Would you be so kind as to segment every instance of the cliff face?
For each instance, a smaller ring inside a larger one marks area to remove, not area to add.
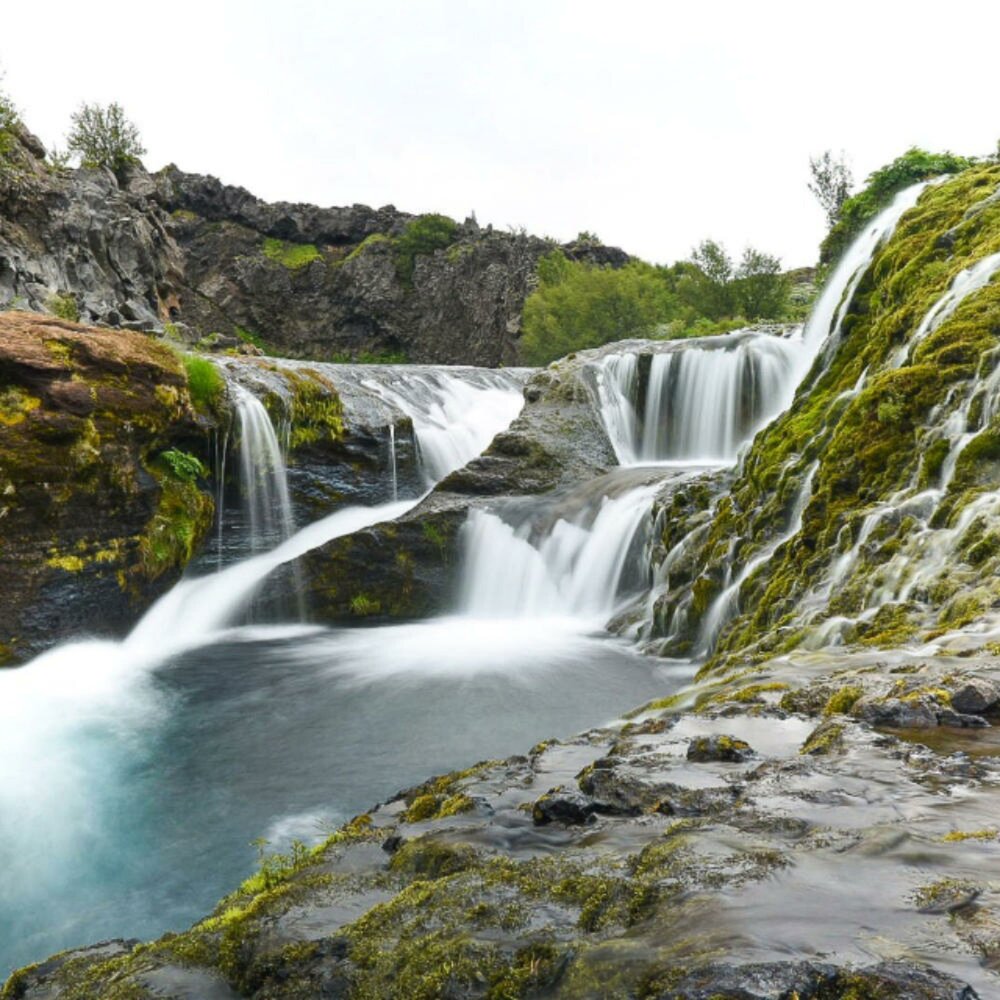
[[[154,176],[137,167],[120,180],[107,170],[55,171],[44,164],[42,147],[28,132],[22,132],[0,175],[0,307],[54,312],[102,325],[159,330],[171,322],[192,343],[215,334],[222,343],[264,343],[276,354],[326,360],[390,355],[413,362],[495,365],[516,363],[522,306],[533,286],[538,258],[553,248],[550,242],[522,233],[496,232],[468,220],[461,226],[439,217],[413,217],[390,206],[376,210],[363,206],[324,209],[309,205],[261,202],[245,190],[169,167]],[[571,243],[563,249],[571,256],[619,266],[629,259],[619,249]]]
[[[198,486],[199,462],[184,451],[205,438],[190,400],[183,366],[171,350],[141,334],[85,328],[69,322],[22,313],[0,314],[0,559],[4,568],[0,591],[0,664],[32,655],[66,634],[123,632],[150,601],[174,581],[212,523],[212,498]]]

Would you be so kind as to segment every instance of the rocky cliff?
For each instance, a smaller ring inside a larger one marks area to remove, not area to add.
[[[101,325],[170,331],[193,343],[209,338],[219,346],[264,345],[275,354],[331,360],[389,356],[413,362],[507,365],[517,362],[522,307],[534,284],[537,261],[554,244],[520,232],[499,232],[467,219],[461,226],[442,216],[413,216],[389,206],[375,210],[364,206],[324,209],[309,205],[261,202],[245,190],[169,167],[151,176],[139,166],[118,177],[108,170],[59,170],[46,164],[41,143],[20,129],[0,171],[0,307],[47,311]],[[629,259],[620,250],[587,243],[564,246],[569,256],[618,266]]]

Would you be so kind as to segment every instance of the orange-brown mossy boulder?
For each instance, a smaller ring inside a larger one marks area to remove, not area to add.
[[[174,352],[149,335],[121,330],[96,329],[37,313],[0,312],[0,663],[20,661],[72,634],[120,634],[175,577],[209,529],[213,501],[195,479],[179,477],[163,452],[204,452],[207,428],[192,408],[184,366]]]

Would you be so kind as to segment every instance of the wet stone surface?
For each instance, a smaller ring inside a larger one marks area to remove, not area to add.
[[[529,753],[431,779],[352,821],[314,854],[278,871],[271,884],[253,878],[192,930],[136,949],[74,955],[72,963],[25,972],[13,997],[188,996],[191,982],[245,997],[595,997],[648,998],[895,997],[967,1000],[997,995],[1000,960],[1000,761],[949,746],[949,738],[992,741],[993,728],[926,727],[897,733],[878,730],[852,712],[863,699],[918,697],[943,707],[965,681],[949,660],[910,662],[902,675],[870,658],[843,656],[834,663],[775,661],[763,667],[767,690],[733,677],[706,681],[683,695],[684,710],[652,706],[627,722],[534,747]],[[75,985],[83,974],[108,992],[80,993]],[[983,661],[975,672],[991,683],[996,669]],[[920,744],[912,734],[937,737]]]

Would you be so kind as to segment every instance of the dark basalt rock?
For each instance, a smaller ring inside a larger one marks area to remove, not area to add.
[[[951,704],[956,713],[979,715],[994,708],[1000,700],[1000,692],[994,684],[982,678],[970,677],[963,680],[961,684],[951,695]]]
[[[213,177],[186,174],[173,165],[152,176],[137,164],[117,176],[107,169],[53,171],[44,163],[44,146],[24,130],[5,160],[12,167],[0,176],[0,307],[13,305],[40,311],[51,310],[56,296],[71,304],[83,321],[122,328],[162,330],[165,322],[193,342],[210,336],[228,342],[261,336],[276,353],[309,358],[403,353],[412,362],[496,365],[517,363],[522,307],[535,284],[538,259],[554,248],[548,241],[522,233],[498,232],[469,220],[457,227],[452,245],[415,258],[411,274],[401,267],[393,242],[415,217],[390,205],[376,209],[361,205],[325,208],[305,204],[265,203],[242,188],[226,185]],[[620,267],[630,259],[621,250],[587,242],[566,245],[567,255],[603,266]]]

